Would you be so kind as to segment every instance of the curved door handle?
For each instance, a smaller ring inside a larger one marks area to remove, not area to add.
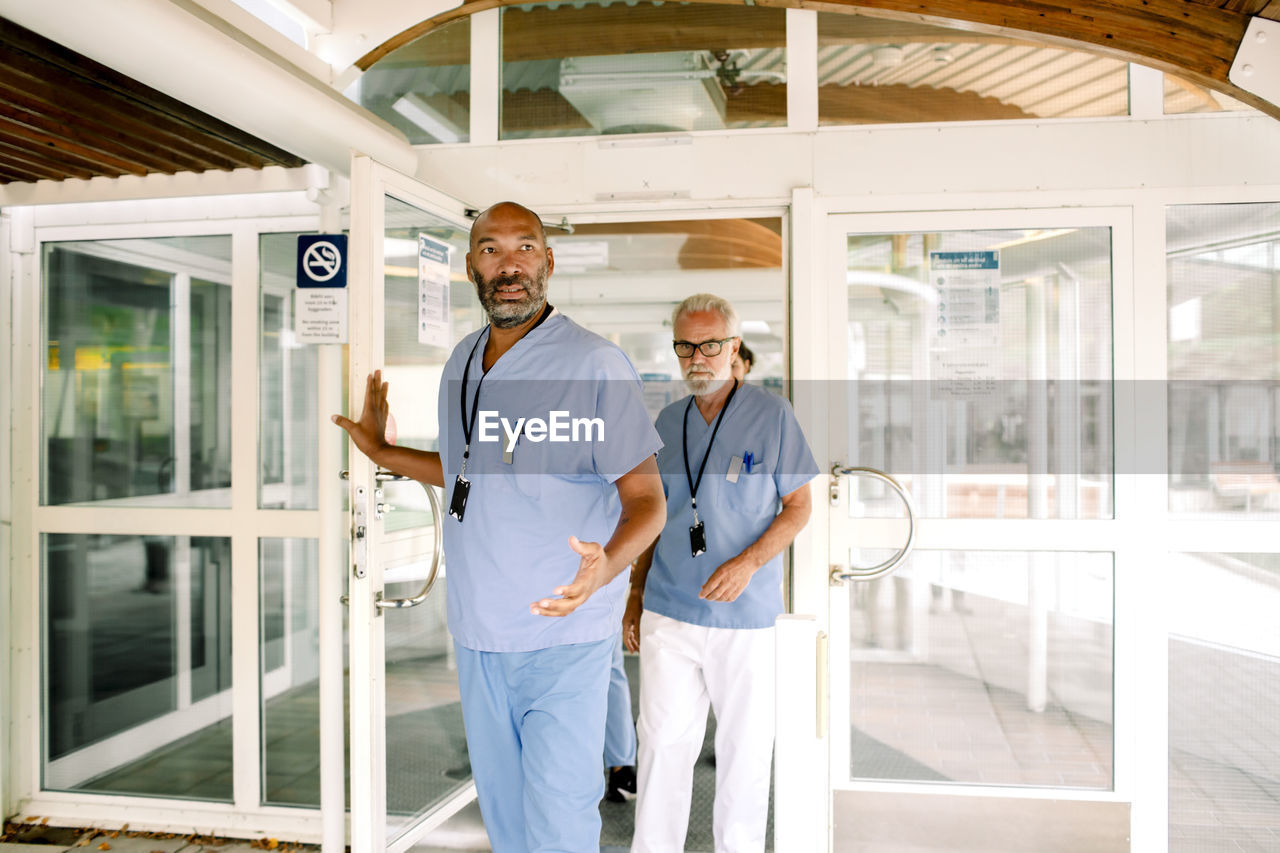
[[[833,490],[836,486],[836,478],[843,476],[864,476],[884,482],[898,495],[906,508],[908,527],[907,539],[903,546],[889,559],[876,565],[864,568],[832,565],[830,579],[832,585],[852,580],[867,581],[886,576],[896,570],[905,560],[913,548],[915,531],[915,511],[913,502],[909,494],[896,479],[884,472],[874,468],[857,466],[846,466],[836,463],[832,468]]]
[[[431,507],[433,519],[434,545],[431,566],[428,577],[422,589],[414,596],[402,598],[385,599],[382,592],[377,593],[374,604],[381,610],[410,608],[419,605],[427,599],[437,578],[442,555],[442,535],[443,527],[441,523],[442,513],[440,500],[433,488],[425,483],[420,483],[426,492]],[[375,479],[380,482],[387,481],[407,481],[413,479],[387,471],[379,470],[375,472]]]

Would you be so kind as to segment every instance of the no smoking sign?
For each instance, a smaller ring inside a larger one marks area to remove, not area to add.
[[[300,235],[298,239],[297,264],[297,286],[301,288],[310,287],[345,287],[347,282],[347,236],[343,234],[330,234],[328,235]]]
[[[295,338],[298,343],[345,343],[347,339],[347,236],[340,234],[304,235],[298,237],[296,282],[297,296],[294,306],[294,324]]]

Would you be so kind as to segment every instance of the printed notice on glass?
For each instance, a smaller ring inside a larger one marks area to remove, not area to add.
[[[347,290],[343,288],[297,288],[296,293],[294,330],[297,343],[338,344],[347,343]]]
[[[452,342],[451,317],[449,307],[451,254],[453,247],[420,233],[418,240],[418,343],[448,348]]]
[[[1000,254],[998,250],[929,252],[929,281],[936,289],[937,301],[931,312],[932,323],[930,344],[931,378],[954,384],[956,393],[964,394],[967,390],[978,393],[1001,378],[1000,269]]]

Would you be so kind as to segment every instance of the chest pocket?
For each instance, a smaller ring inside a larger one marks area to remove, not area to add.
[[[725,476],[726,465],[719,474],[720,492],[724,497],[726,506],[736,512],[749,516],[762,516],[776,512],[777,496],[770,467],[762,463],[754,462],[749,474],[744,466],[739,469],[737,482],[729,482]]]
[[[547,460],[548,448],[545,442],[535,443],[522,433],[514,450],[511,465],[503,464],[503,466],[510,469],[516,490],[526,497],[536,500],[542,498],[543,484],[547,470]]]

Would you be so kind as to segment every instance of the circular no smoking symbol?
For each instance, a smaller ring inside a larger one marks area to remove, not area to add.
[[[310,245],[304,253],[302,267],[307,276],[314,281],[321,282],[330,280],[337,274],[341,266],[341,256],[339,251],[333,243],[326,241],[320,241]]]

